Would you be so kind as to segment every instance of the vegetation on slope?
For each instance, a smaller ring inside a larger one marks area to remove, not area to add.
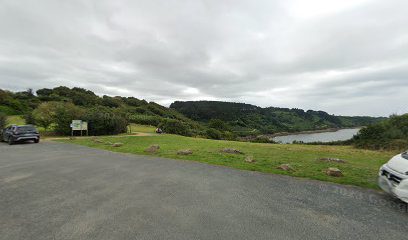
[[[112,97],[104,95],[101,98],[91,91],[80,88],[70,88],[61,86],[51,89],[46,88],[37,90],[35,95],[31,89],[21,92],[11,92],[0,89],[0,111],[8,115],[23,115],[28,124],[35,124],[59,134],[65,135],[70,134],[70,122],[75,119],[80,119],[88,121],[91,135],[117,134],[125,132],[129,123],[136,123],[157,126],[162,126],[166,132],[181,134],[188,136],[199,135],[205,134],[206,128],[200,124],[187,118],[173,109],[167,108],[153,102],[149,102],[132,97]]]
[[[272,134],[278,132],[292,132],[314,130],[333,128],[339,128],[363,126],[379,121],[384,118],[362,117],[356,117],[334,116],[322,111],[316,111],[310,110],[306,111],[299,109],[278,108],[274,107],[263,108],[249,104],[213,101],[194,101],[182,102],[178,101],[173,103],[170,107],[178,111],[188,117],[199,122],[207,123],[212,119],[219,119],[227,124],[233,130],[241,135]]]
[[[404,114],[399,116],[395,115],[386,120],[370,125],[364,128],[353,138],[352,142],[356,147],[360,148],[364,148],[378,150],[408,150],[408,114]]]

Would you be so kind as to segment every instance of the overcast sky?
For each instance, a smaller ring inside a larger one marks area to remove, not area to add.
[[[77,86],[92,90],[99,94],[133,96],[167,105],[176,100],[218,100],[243,102],[263,106],[294,107],[306,109],[325,110],[332,114],[386,116],[392,113],[408,113],[408,0],[402,0],[176,0],[128,0],[82,0],[57,1],[53,0],[0,0],[0,88],[12,90],[36,89],[63,85],[71,87]]]

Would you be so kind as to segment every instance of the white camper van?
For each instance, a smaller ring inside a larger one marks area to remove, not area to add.
[[[395,156],[380,168],[378,182],[379,186],[386,192],[393,195],[398,198],[407,203],[408,203],[408,151],[404,152]]]

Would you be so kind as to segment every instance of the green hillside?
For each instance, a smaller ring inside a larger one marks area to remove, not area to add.
[[[37,90],[35,94],[31,89],[21,92],[13,92],[0,89],[0,112],[10,115],[20,115],[25,117],[27,123],[39,125],[40,126],[48,124],[49,129],[63,135],[70,134],[69,124],[74,119],[81,119],[90,121],[91,134],[99,135],[108,134],[115,134],[125,132],[129,123],[133,123],[156,126],[160,126],[168,132],[190,136],[205,133],[205,127],[198,123],[184,116],[175,110],[167,108],[153,102],[150,102],[132,97],[110,96],[98,96],[94,92],[81,88],[70,88],[62,86],[51,89],[45,88]]]
[[[192,119],[204,123],[209,123],[211,119],[219,119],[227,123],[234,131],[243,135],[260,133],[265,134],[271,134],[279,132],[292,132],[324,129],[333,128],[341,128],[363,126],[377,122],[385,118],[361,117],[351,117],[331,115],[323,111],[319,111],[283,108],[272,107],[264,108],[248,104],[240,103],[212,101],[192,101],[182,102],[178,101],[171,104],[170,108],[174,109]]]
[[[399,150],[403,151],[408,149],[408,114],[398,116],[394,115],[389,118],[385,120],[368,126],[360,131],[352,140],[354,145],[359,148],[365,148],[377,150]]]

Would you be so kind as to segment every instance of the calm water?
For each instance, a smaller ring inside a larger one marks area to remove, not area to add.
[[[339,130],[335,132],[313,133],[305,134],[297,134],[285,136],[281,136],[275,137],[272,139],[277,142],[287,143],[291,143],[294,141],[302,141],[306,143],[311,142],[327,142],[345,140],[351,139],[360,129],[354,129],[356,128],[352,129],[345,129]]]

